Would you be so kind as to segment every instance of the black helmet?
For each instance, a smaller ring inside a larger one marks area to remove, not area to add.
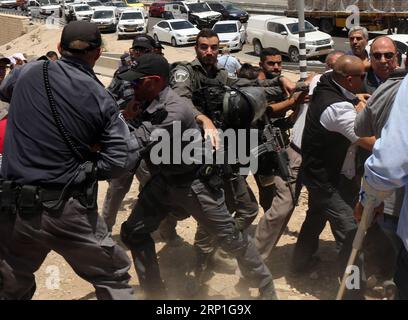
[[[223,99],[223,117],[228,127],[237,129],[250,127],[252,123],[259,119],[265,112],[267,105],[266,97],[264,92],[264,88],[258,87],[242,87],[240,88],[228,88]]]

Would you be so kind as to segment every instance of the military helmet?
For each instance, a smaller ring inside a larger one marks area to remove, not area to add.
[[[242,128],[247,128],[249,127],[264,114],[267,106],[267,102],[263,87],[259,87],[243,87],[239,88],[228,88],[223,99],[223,117],[228,127],[237,129]]]

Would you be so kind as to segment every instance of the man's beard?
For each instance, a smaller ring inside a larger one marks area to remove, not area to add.
[[[281,72],[279,71],[277,72],[265,72],[265,75],[266,79],[272,79],[277,77],[281,75]]]
[[[210,66],[211,65],[215,65],[217,61],[217,58],[212,56],[211,57],[205,56],[201,58],[200,61],[202,65]]]

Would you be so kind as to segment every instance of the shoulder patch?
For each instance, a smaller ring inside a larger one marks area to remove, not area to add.
[[[189,72],[185,70],[181,69],[179,69],[174,72],[174,81],[178,83],[180,82],[184,82],[189,79]]]

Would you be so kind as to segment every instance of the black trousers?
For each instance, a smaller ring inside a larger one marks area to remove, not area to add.
[[[327,221],[330,223],[331,229],[336,241],[337,250],[341,252],[345,241],[349,233],[355,231],[357,226],[353,216],[353,210],[358,198],[360,179],[356,178],[350,180],[343,176],[341,176],[339,184],[330,192],[324,189],[307,187],[309,194],[309,198],[308,202],[309,208],[307,212],[306,218],[301,228],[295,248],[292,262],[295,269],[299,271],[306,268],[313,254],[318,250],[319,242],[319,237],[325,226]]]
[[[159,289],[163,287],[153,239],[150,234],[157,229],[161,221],[171,212],[185,213],[187,217],[190,213],[196,221],[216,240],[218,245],[237,259],[238,264],[243,275],[251,286],[260,288],[268,284],[272,281],[271,273],[261,258],[252,239],[237,228],[233,217],[227,209],[223,189],[212,189],[198,179],[181,184],[172,182],[160,175],[155,175],[147,184],[140,193],[139,198],[127,221],[123,223],[121,233],[122,240],[130,248],[140,283],[145,291]]]
[[[99,216],[97,210],[88,210],[72,197],[65,205],[63,212],[60,216],[52,216],[42,209],[29,215],[17,214],[13,231],[9,239],[6,255],[6,262],[11,267],[16,282],[12,285],[5,285],[3,291],[5,298],[15,300],[30,299],[34,293],[36,287],[34,274],[40,267],[51,250],[61,255],[79,276],[89,282],[94,286],[97,299],[125,299],[130,300],[134,299],[132,287],[128,283],[130,279],[129,271],[131,262],[124,250],[113,241],[102,217]]]

